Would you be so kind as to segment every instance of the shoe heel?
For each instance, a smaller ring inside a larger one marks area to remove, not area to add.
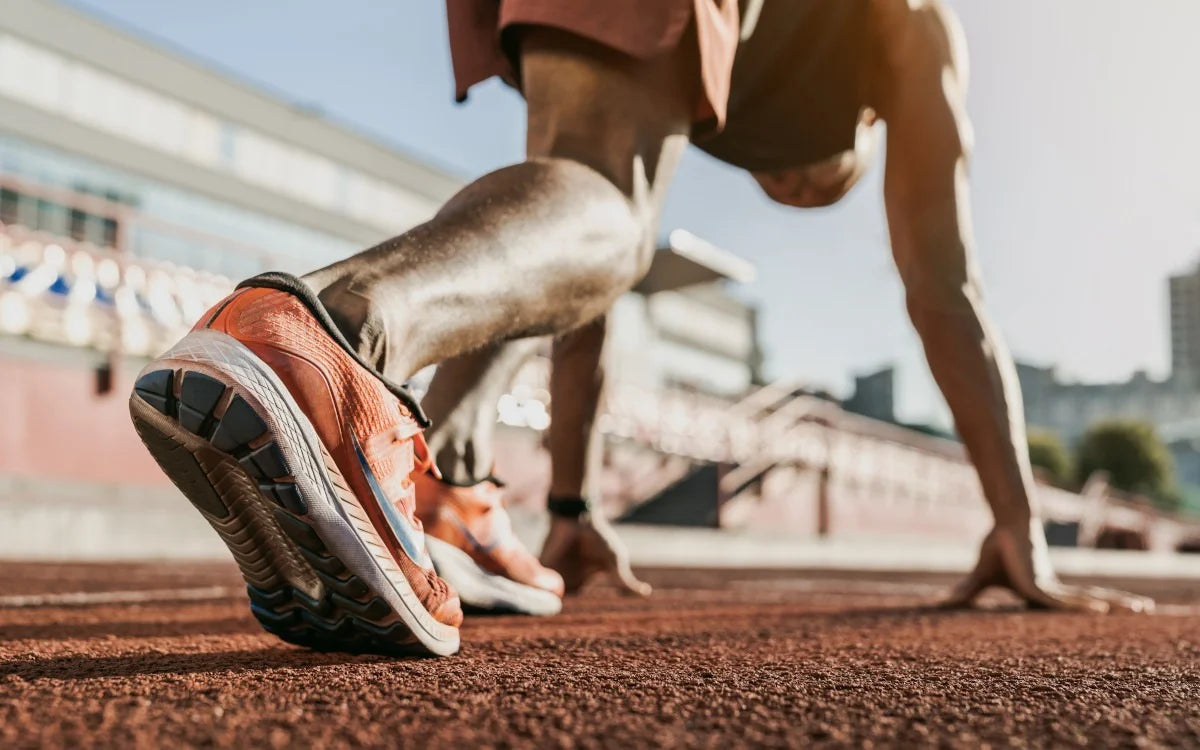
[[[314,649],[411,655],[429,652],[386,603],[331,552],[307,516],[309,509],[297,486],[292,468],[266,420],[240,392],[233,378],[223,383],[223,374],[165,362],[162,368],[150,368],[139,377],[130,396],[130,412],[136,431],[153,458],[226,543],[245,578],[251,611],[264,629],[286,641]]]

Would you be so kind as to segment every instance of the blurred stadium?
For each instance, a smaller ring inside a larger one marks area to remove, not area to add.
[[[0,423],[0,555],[18,558],[92,558],[218,555],[222,552],[141,448],[124,412],[131,376],[243,277],[271,267],[298,272],[327,263],[423,221],[462,184],[458,178],[215,71],[60,5],[36,0],[14,0],[20,12],[0,14]],[[728,291],[755,276],[751,264],[678,227],[664,238],[649,276],[617,305],[607,369],[613,380],[602,425],[608,437],[603,504],[609,515],[642,528],[663,525],[719,529],[771,537],[783,554],[758,544],[737,554],[794,555],[804,544],[897,545],[911,562],[913,551],[947,550],[945,566],[956,566],[990,522],[976,478],[957,441],[902,426],[892,415],[892,371],[859,378],[857,391],[843,402],[800,381],[763,382],[756,309]],[[1039,489],[1052,545],[1172,552],[1197,546],[1200,524],[1110,489],[1097,477],[1078,494],[1043,483]],[[497,473],[509,481],[510,502],[533,523],[549,477],[540,437],[549,420],[546,359],[530,362],[497,409],[502,429]]]
[[[1159,381],[1139,372],[1125,383],[1072,383],[1047,364],[1018,363],[1027,417],[1060,460],[1038,470],[1038,498],[1054,567],[1068,583],[1126,588],[1156,598],[1158,616],[1027,611],[1007,592],[991,592],[970,612],[941,607],[946,592],[976,561],[979,542],[993,523],[976,474],[954,434],[897,418],[893,367],[859,374],[844,398],[805,378],[769,379],[756,305],[746,301],[756,267],[684,225],[664,232],[648,275],[610,313],[601,504],[654,595],[635,599],[600,580],[553,617],[467,616],[459,655],[439,660],[323,652],[283,645],[246,612],[246,588],[223,543],[164,476],[132,429],[126,404],[135,374],[243,278],[270,268],[302,274],[422,223],[467,180],[203,62],[56,0],[6,0],[0,13],[0,747],[340,747],[345,746],[782,747],[1200,746],[1200,629],[1200,278],[1200,268],[1170,278],[1172,373]],[[544,444],[550,417],[548,348],[525,365],[497,407],[497,466],[517,532],[534,550],[545,529],[550,463]],[[1138,494],[1117,490],[1115,474],[1067,469],[1095,423],[1114,418],[1143,421],[1179,484]]]

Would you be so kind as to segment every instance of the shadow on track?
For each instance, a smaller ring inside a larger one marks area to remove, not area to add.
[[[150,675],[181,675],[216,672],[239,674],[275,670],[399,661],[396,657],[306,651],[283,646],[271,646],[266,648],[204,653],[146,653],[96,657],[80,654],[73,654],[43,659],[16,660],[0,663],[0,679],[13,676],[26,680],[52,679],[69,681],[134,677]]]

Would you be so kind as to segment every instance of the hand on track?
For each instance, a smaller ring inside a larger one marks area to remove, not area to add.
[[[1027,602],[1030,607],[1056,610],[1106,612],[1115,611],[1152,612],[1155,604],[1150,598],[1124,592],[1096,587],[1075,586],[1061,583],[1053,572],[1040,526],[1025,528],[997,526],[984,539],[975,569],[955,587],[943,604],[948,607],[965,607],[971,605],[982,591],[992,586],[1008,589]]]
[[[587,513],[578,520],[553,517],[540,559],[543,564],[562,574],[567,594],[577,592],[589,579],[600,574],[607,574],[627,595],[650,596],[651,586],[637,579],[632,572],[627,551],[623,543],[605,519]]]

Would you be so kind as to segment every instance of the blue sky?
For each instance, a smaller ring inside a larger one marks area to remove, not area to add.
[[[970,111],[977,136],[972,175],[977,243],[990,306],[1017,357],[1060,366],[1065,375],[1085,380],[1119,378],[1141,368],[1162,376],[1168,370],[1165,276],[1193,265],[1200,254],[1200,85],[1199,4],[1192,0],[1055,0],[951,0],[965,27],[971,54]],[[207,0],[202,3],[166,3],[161,0],[72,0],[75,4],[147,33],[290,99],[319,107],[326,114],[469,177],[521,158],[524,112],[518,97],[494,81],[477,88],[466,106],[454,106],[442,3],[425,0],[342,0]],[[878,168],[842,203],[830,209],[801,212],[771,205],[749,178],[693,150],[685,160],[668,202],[664,228],[682,226],[757,263],[761,277],[741,293],[762,303],[769,374],[795,376],[842,392],[851,375],[892,361],[900,365],[901,414],[909,419],[947,420],[903,311],[902,294],[888,255]]]

